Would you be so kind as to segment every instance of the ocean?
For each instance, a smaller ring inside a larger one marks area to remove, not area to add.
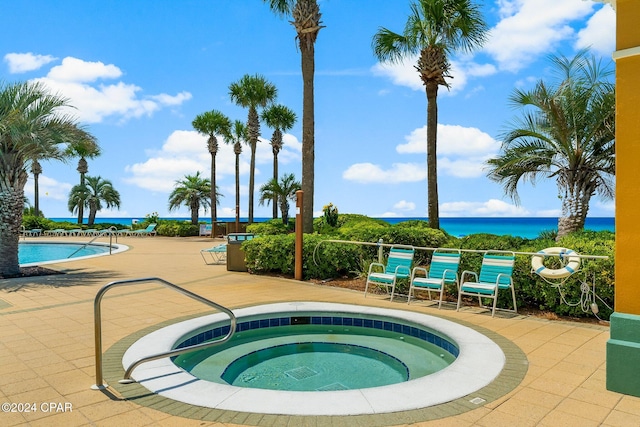
[[[440,219],[441,228],[453,236],[464,236],[472,234],[485,233],[517,236],[525,238],[536,238],[542,231],[557,230],[557,218],[548,217],[480,218],[472,218],[468,217],[454,218],[445,217]],[[585,228],[590,230],[599,231],[606,230],[615,232],[615,217],[601,217],[591,218],[587,217]],[[131,225],[133,221],[140,221],[145,217],[131,218],[105,218],[97,217],[95,223],[110,223],[126,225]],[[411,217],[378,218],[393,224],[409,220],[426,220],[426,218]],[[75,222],[78,218],[50,218],[55,221],[66,221]],[[219,218],[218,222],[234,222],[236,218]],[[166,219],[190,221],[189,217],[166,218]],[[255,223],[265,221],[271,218],[254,218]],[[211,222],[206,218],[200,218],[200,222]],[[241,218],[241,221],[246,221],[246,218]]]

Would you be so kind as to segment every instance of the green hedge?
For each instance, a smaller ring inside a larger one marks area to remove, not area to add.
[[[596,300],[600,311],[598,316],[607,320],[612,312],[606,305],[613,308],[614,290],[615,237],[614,233],[606,231],[599,232],[583,231],[566,236],[558,241],[544,237],[536,239],[524,239],[515,237],[484,234],[473,235],[458,239],[452,238],[450,242],[451,246],[463,249],[485,250],[489,249],[508,250],[516,252],[535,252],[550,247],[564,247],[569,248],[581,254],[609,256],[607,260],[582,260],[580,271],[571,277],[560,287],[552,285],[533,272],[531,266],[531,256],[517,255],[513,274],[516,292],[516,299],[518,306],[553,312],[559,315],[578,317],[592,317],[591,311],[584,312],[580,305],[576,305],[580,300],[582,292],[581,287],[584,283],[591,290],[595,277],[596,295],[604,301]],[[463,253],[460,269],[479,272],[483,254]],[[504,291],[498,298],[498,306],[511,307],[511,295]],[[548,268],[556,268],[551,259],[544,262]],[[564,292],[564,302],[561,297],[560,291]],[[449,289],[451,293],[455,294],[455,289]]]
[[[305,235],[303,246],[303,272],[305,280],[313,278],[323,279],[336,277],[351,273],[356,273],[360,271],[362,251],[359,245],[326,243],[320,243],[330,237],[316,235]],[[245,258],[248,269],[252,272],[273,273],[279,273],[293,276],[295,267],[295,234],[286,235],[273,235],[259,236],[242,244],[242,248],[245,253]]]

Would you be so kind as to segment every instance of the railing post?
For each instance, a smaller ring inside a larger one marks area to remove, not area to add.
[[[302,280],[303,276],[302,266],[303,260],[303,199],[304,193],[301,189],[296,192],[296,209],[295,232],[295,272],[294,276],[296,280]]]

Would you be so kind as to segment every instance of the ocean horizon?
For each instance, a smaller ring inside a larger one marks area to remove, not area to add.
[[[472,234],[485,233],[499,235],[509,235],[527,238],[536,238],[543,232],[557,230],[557,224],[558,218],[550,217],[440,217],[441,228],[451,235],[460,237]],[[596,231],[610,231],[615,232],[615,217],[586,217],[585,229]],[[130,225],[136,221],[143,221],[144,217],[96,217],[95,224],[110,223],[124,225]],[[376,218],[392,224],[410,220],[428,220],[424,217],[384,217]],[[54,221],[63,221],[76,222],[78,218],[68,217],[48,218]],[[159,219],[183,221],[190,221],[190,217],[172,217]],[[235,218],[220,217],[217,222],[235,222]],[[254,218],[254,222],[262,222],[272,219],[267,217]],[[199,218],[200,223],[211,223],[210,218]],[[248,218],[240,218],[240,222],[246,222]]]

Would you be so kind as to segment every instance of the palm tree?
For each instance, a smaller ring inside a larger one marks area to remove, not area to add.
[[[239,163],[240,154],[242,153],[242,143],[246,143],[247,139],[247,130],[244,124],[240,120],[235,120],[231,128],[229,139],[225,140],[225,142],[232,143],[235,156],[235,227],[236,225],[235,231],[238,232],[239,228],[240,202],[240,183],[239,176],[240,172]]]
[[[186,175],[184,179],[175,181],[175,186],[169,197],[169,211],[177,210],[182,205],[189,207],[191,214],[191,221],[192,225],[198,225],[198,217],[200,206],[206,209],[211,206],[211,201],[210,197],[211,191],[211,183],[209,179],[201,177],[199,171],[194,175]],[[223,196],[217,191],[215,192],[217,198]],[[216,204],[219,204],[219,199],[216,199]]]
[[[255,156],[257,144],[260,133],[260,129],[259,116],[257,110],[258,107],[264,107],[275,100],[277,96],[277,88],[262,76],[257,74],[253,76],[249,75],[244,76],[237,82],[232,83],[229,87],[231,100],[240,106],[249,109],[248,114],[247,126],[248,140],[251,151],[249,193],[249,203],[248,217],[249,224],[253,222],[253,203],[255,176]]]
[[[296,196],[296,192],[302,188],[300,182],[295,180],[294,174],[286,174],[281,177],[280,183],[276,179],[272,179],[260,188],[261,197],[258,204],[262,205],[266,202],[278,203],[281,211],[283,223],[288,225],[289,214],[289,200],[295,201]]]
[[[296,114],[286,106],[278,104],[279,105],[273,105],[263,110],[261,117],[265,124],[274,130],[271,141],[273,156],[273,177],[276,181],[278,177],[278,155],[283,145],[282,137],[283,133],[291,129],[296,121]],[[274,200],[273,207],[273,217],[275,220],[278,216],[277,200]]]
[[[80,175],[80,185],[85,185],[85,176],[88,171],[88,164],[86,158],[95,158],[101,154],[99,148],[93,139],[80,139],[75,141],[71,141],[68,145],[65,154],[70,157],[78,157],[79,159],[77,169]],[[79,202],[77,213],[78,217],[77,224],[83,224],[84,209],[85,203]]]
[[[562,201],[562,213],[558,221],[558,237],[583,228],[591,197],[596,194],[606,198],[614,197],[615,151],[615,87],[609,78],[614,71],[604,67],[586,50],[582,50],[572,59],[556,55],[550,58],[559,80],[550,82],[539,80],[531,91],[525,91],[516,89],[510,98],[513,105],[523,110],[522,116],[509,125],[510,129],[502,136],[502,152],[497,158],[489,160],[489,178],[503,185],[506,193],[519,203],[517,187],[521,181],[534,183],[540,178],[556,178],[559,197]]]
[[[313,231],[314,172],[314,148],[315,144],[314,137],[315,132],[314,127],[315,120],[314,103],[315,42],[321,27],[321,15],[317,0],[262,0],[269,4],[270,9],[279,15],[293,18],[292,24],[295,28],[300,49],[303,84],[303,112],[302,125],[303,129],[302,142],[302,189],[305,195],[303,202],[303,230],[309,234]]]
[[[448,56],[457,51],[470,52],[482,45],[486,39],[487,26],[482,17],[479,7],[470,0],[417,0],[410,5],[411,11],[402,35],[381,27],[374,36],[372,44],[375,55],[382,61],[401,62],[407,58],[418,55],[416,68],[426,89],[427,101],[427,153],[428,219],[431,228],[439,228],[439,218],[437,176],[437,93],[440,85],[450,88],[445,78],[451,78]]]
[[[31,172],[33,176],[34,180],[34,203],[33,210],[34,216],[40,216],[39,201],[39,176],[42,172],[42,168],[37,158],[33,158],[31,161]]]
[[[19,274],[18,249],[18,240],[24,205],[24,189],[29,175],[25,166],[30,159],[65,159],[62,147],[68,142],[82,138],[94,140],[92,136],[77,124],[76,120],[71,116],[58,113],[61,107],[70,107],[68,100],[58,95],[51,94],[42,83],[24,82],[6,84],[0,82],[0,276],[9,277]]]
[[[216,191],[217,187],[216,182],[216,156],[219,148],[216,134],[222,135],[225,140],[228,136],[231,125],[229,118],[219,111],[214,110],[197,115],[191,125],[200,133],[208,136],[207,146],[211,157],[211,175],[210,182],[212,183],[211,188],[210,200],[217,200]],[[217,220],[217,206],[214,204],[211,208],[211,224],[215,224]],[[214,233],[211,233],[212,237],[214,237]]]
[[[103,207],[110,208],[115,207],[120,209],[120,195],[111,182],[99,176],[96,177],[86,176],[84,184],[75,185],[70,192],[68,207],[71,213],[75,213],[79,208],[80,205],[89,208],[88,226],[94,224],[97,212],[103,209]]]

